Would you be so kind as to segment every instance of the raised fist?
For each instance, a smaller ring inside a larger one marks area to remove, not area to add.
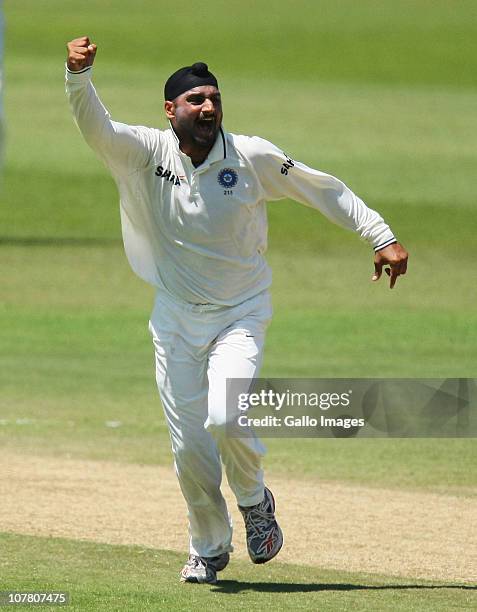
[[[67,65],[69,70],[74,71],[79,71],[93,64],[97,49],[95,44],[90,43],[90,39],[86,36],[82,36],[67,43],[67,48],[68,52],[67,59]]]

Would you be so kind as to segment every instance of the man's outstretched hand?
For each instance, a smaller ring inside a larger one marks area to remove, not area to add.
[[[90,40],[87,36],[83,36],[67,43],[67,48],[68,52],[67,59],[67,65],[69,70],[74,71],[79,71],[92,65],[93,64],[97,49],[96,45],[90,42]]]
[[[390,288],[392,289],[396,282],[398,276],[406,274],[408,257],[408,253],[404,247],[398,243],[394,243],[376,252],[374,260],[375,271],[372,277],[372,281],[377,281],[381,277],[383,266],[389,265],[389,268],[385,268],[385,271],[390,278]]]

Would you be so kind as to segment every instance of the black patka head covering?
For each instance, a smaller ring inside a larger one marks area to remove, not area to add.
[[[190,66],[184,67],[178,70],[170,76],[165,85],[164,90],[164,94],[165,100],[171,101],[184,92],[199,86],[211,85],[218,88],[218,84],[214,75],[209,72],[207,64],[201,62],[197,62]]]

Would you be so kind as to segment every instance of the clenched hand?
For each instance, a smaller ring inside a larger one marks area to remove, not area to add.
[[[69,70],[74,71],[79,71],[92,65],[96,54],[97,48],[95,44],[91,43],[89,37],[83,36],[67,43],[67,48],[68,52],[67,59],[67,65]]]

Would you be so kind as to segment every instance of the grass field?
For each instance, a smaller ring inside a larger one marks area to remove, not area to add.
[[[87,32],[99,45],[94,83],[114,117],[126,122],[165,127],[161,99],[162,84],[173,69],[200,59],[207,62],[220,78],[227,131],[260,135],[280,145],[295,158],[340,177],[371,206],[379,210],[411,253],[409,272],[391,293],[383,281],[371,284],[372,257],[367,246],[307,208],[288,201],[269,205],[270,248],[275,316],[268,335],[263,375],[297,377],[476,377],[477,354],[477,288],[473,258],[477,221],[474,198],[476,109],[477,29],[474,1],[366,0],[275,2],[191,2],[172,7],[163,1],[92,0],[86,8],[57,0],[6,0],[5,93],[7,144],[0,214],[0,446],[25,454],[170,465],[169,442],[156,393],[147,323],[154,292],[130,272],[121,246],[117,196],[113,182],[82,141],[72,121],[62,89],[65,41]],[[264,608],[272,602],[277,609],[386,609],[427,610],[470,609],[471,590],[449,588],[445,582],[429,587],[392,578],[274,564],[257,575],[244,562],[219,586],[199,592],[181,589],[172,581],[182,560],[174,553],[3,534],[0,540],[0,589],[66,584],[77,594],[74,609],[188,609],[199,606]],[[351,482],[368,486],[475,495],[477,469],[473,440],[268,440],[267,470],[305,480]]]
[[[218,585],[198,588],[193,585],[179,585],[176,580],[177,570],[183,559],[178,553],[121,546],[109,546],[64,540],[2,535],[0,541],[8,561],[1,563],[0,589],[14,582],[25,590],[37,588],[70,591],[71,603],[67,610],[151,610],[158,609],[183,611],[205,607],[220,610],[260,610],[271,607],[278,610],[377,610],[428,611],[456,609],[471,609],[474,593],[471,586],[455,584],[445,585],[429,581],[409,581],[376,575],[349,574],[278,563],[268,566],[256,567],[252,575],[248,562],[235,563],[233,576],[231,570],[225,570]]]

